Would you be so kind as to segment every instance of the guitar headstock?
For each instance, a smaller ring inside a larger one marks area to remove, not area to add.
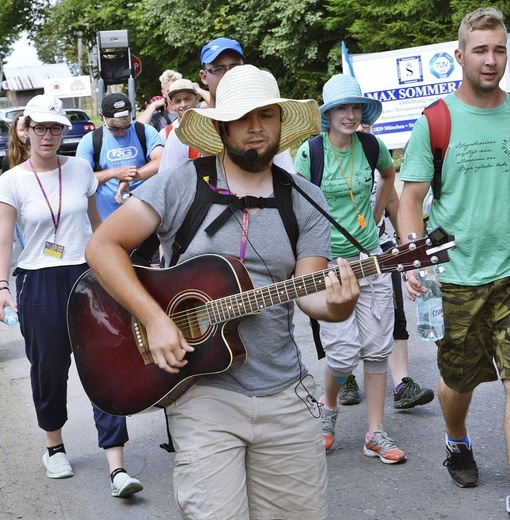
[[[443,263],[450,261],[448,250],[455,247],[455,243],[454,236],[447,233],[439,226],[428,233],[426,237],[399,246],[395,246],[378,257],[378,260],[381,272],[389,272],[394,271],[403,272]]]

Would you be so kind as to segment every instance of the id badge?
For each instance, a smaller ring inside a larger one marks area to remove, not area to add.
[[[48,241],[46,241],[45,244],[44,251],[43,249],[43,254],[59,259],[63,257],[64,250],[64,246]]]

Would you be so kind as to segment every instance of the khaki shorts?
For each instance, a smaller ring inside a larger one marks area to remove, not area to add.
[[[293,385],[274,395],[259,397],[250,397],[222,389],[198,385],[194,386],[178,400],[167,408],[171,436],[176,450],[174,466],[174,488],[176,502],[183,518],[206,520],[244,520],[297,519],[322,520],[329,518],[327,503],[327,470],[321,422],[316,409],[311,413],[303,401],[307,396],[302,386]],[[310,375],[304,379],[307,391],[313,395],[316,384]]]
[[[481,383],[498,380],[498,371],[501,379],[510,379],[510,277],[486,284],[472,287],[444,283],[442,288],[445,322],[445,337],[438,342],[438,365],[441,376],[446,384],[455,391],[463,393],[471,391]]]

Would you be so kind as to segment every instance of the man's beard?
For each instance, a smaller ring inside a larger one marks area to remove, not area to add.
[[[243,170],[252,173],[258,173],[267,169],[270,165],[279,148],[279,139],[278,141],[269,145],[266,151],[262,153],[258,153],[256,159],[249,159],[243,154],[247,151],[241,151],[234,148],[230,148],[225,147],[225,150],[231,161]]]

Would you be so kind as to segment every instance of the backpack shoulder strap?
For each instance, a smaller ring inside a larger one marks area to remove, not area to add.
[[[137,136],[138,139],[142,147],[143,153],[144,155],[144,159],[147,163],[147,146],[145,130],[145,126],[144,124],[137,121],[135,121],[135,129]]]
[[[103,138],[103,126],[101,126],[94,130],[92,135],[93,151],[93,158],[94,164],[93,171],[99,171],[102,169],[99,165],[99,158],[102,146]]]
[[[195,197],[176,235],[172,248],[173,253],[170,262],[170,267],[176,264],[181,254],[185,252],[208,211],[212,200],[207,200],[208,196],[211,191],[208,184],[215,186],[217,181],[216,160],[216,156],[207,156],[194,160],[197,176],[197,181]]]
[[[312,183],[320,187],[323,174],[324,164],[323,134],[322,133],[309,140],[310,166],[311,179],[310,179]]]
[[[165,134],[167,139],[170,133],[173,128],[173,124],[171,123],[169,123],[165,128]]]
[[[295,258],[297,258],[297,243],[299,235],[299,227],[293,206],[292,193],[292,186],[287,177],[288,173],[273,163],[272,169],[273,177],[273,188],[278,210],[288,236]]]
[[[362,145],[364,153],[369,163],[371,169],[372,179],[372,187],[374,183],[374,172],[376,168],[379,156],[379,143],[377,139],[373,134],[364,132],[357,132],[356,133]]]
[[[449,110],[444,100],[441,98],[424,109],[423,114],[426,116],[429,128],[431,150],[433,155],[434,172],[434,176],[432,184],[432,188],[434,199],[439,199],[441,190],[442,166],[450,138],[451,126],[451,119]]]

